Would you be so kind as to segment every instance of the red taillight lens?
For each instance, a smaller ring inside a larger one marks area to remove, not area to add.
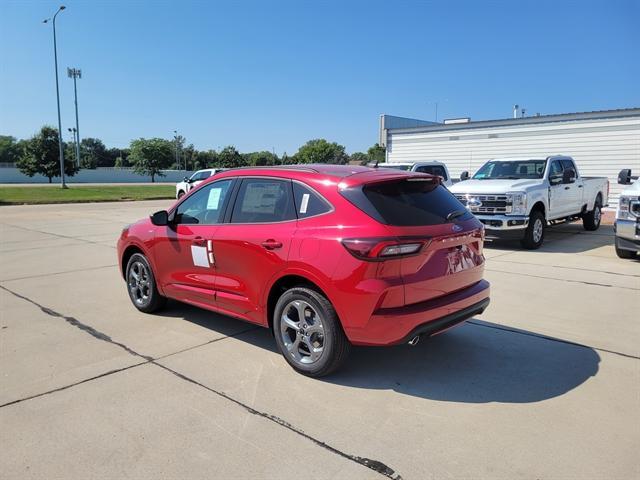
[[[430,240],[419,240],[403,241],[400,239],[389,239],[365,238],[363,239],[343,239],[342,244],[351,254],[357,258],[365,260],[383,260],[408,255],[417,254]]]

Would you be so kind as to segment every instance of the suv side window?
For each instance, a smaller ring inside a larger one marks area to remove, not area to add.
[[[295,201],[295,206],[297,215],[300,219],[322,214],[331,211],[332,207],[325,199],[311,189],[294,181],[293,186]]]
[[[296,219],[291,182],[289,180],[249,178],[242,181],[234,206],[231,218],[231,223],[267,223],[287,221]]]
[[[549,174],[549,180],[552,180],[554,178],[562,178],[563,173],[563,169],[562,165],[559,160],[554,160],[551,164]]]
[[[436,165],[431,166],[421,166],[416,169],[416,172],[425,173],[438,176],[443,177],[444,180],[448,180],[446,172],[443,166]]]
[[[212,225],[222,222],[222,214],[228,200],[233,179],[225,179],[204,186],[196,191],[179,204],[175,212],[174,219],[174,223],[179,224],[189,224]]]
[[[203,171],[205,172],[200,172],[195,174],[192,179],[194,181],[201,181],[206,179],[209,178],[210,174],[210,172],[208,171]]]

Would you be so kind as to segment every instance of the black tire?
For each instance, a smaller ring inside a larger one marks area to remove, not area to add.
[[[523,239],[521,241],[521,245],[526,249],[532,250],[540,248],[544,241],[546,222],[545,218],[542,212],[538,210],[534,210],[530,215],[528,225],[525,231]]]
[[[618,242],[616,237],[615,244],[615,250],[618,257],[624,259],[635,259],[637,255],[637,252],[630,250],[622,249],[618,247]]]
[[[329,300],[317,291],[302,287],[294,287],[284,292],[278,300],[274,312],[273,327],[277,345],[284,358],[299,373],[312,377],[320,377],[325,376],[337,370],[346,360],[350,351],[351,345],[345,335],[335,310]],[[283,321],[283,315],[287,308],[287,319],[296,321],[301,330],[292,329],[289,323]],[[312,354],[307,342],[317,346],[322,352]],[[305,315],[302,321],[297,313],[301,305]],[[310,335],[304,328],[313,329],[314,324],[316,328]],[[322,329],[322,335],[317,331],[318,327]],[[313,355],[318,355],[317,359],[313,360]],[[309,355],[305,356],[305,351],[309,351]]]
[[[177,199],[178,199],[182,198],[185,194],[185,192],[181,190],[180,190],[177,195]]]
[[[134,306],[140,311],[147,313],[152,313],[159,310],[165,306],[167,299],[159,293],[153,272],[148,261],[144,255],[139,253],[134,253],[130,258],[127,264],[126,271],[126,280],[127,290]]]
[[[583,215],[583,228],[588,231],[594,231],[598,229],[600,225],[601,221],[601,203],[602,203],[600,195],[598,195],[594,203],[594,209],[588,212]]]

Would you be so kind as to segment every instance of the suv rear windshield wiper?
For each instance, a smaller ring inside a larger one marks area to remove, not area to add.
[[[446,220],[448,222],[453,220],[466,214],[468,210],[464,209],[466,210],[456,210],[452,212],[451,212],[447,215]]]

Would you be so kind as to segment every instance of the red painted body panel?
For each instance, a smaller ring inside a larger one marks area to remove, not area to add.
[[[312,187],[332,205],[332,211],[313,217],[275,223],[155,226],[147,219],[126,228],[118,241],[118,254],[121,267],[126,248],[133,247],[142,250],[150,260],[160,290],[163,295],[262,325],[268,326],[268,299],[272,286],[280,279],[289,275],[301,276],[317,286],[333,304],[348,338],[353,344],[374,345],[390,345],[398,342],[416,327],[463,309],[489,297],[489,284],[482,279],[484,266],[482,225],[474,218],[456,223],[455,232],[452,223],[414,227],[395,227],[379,223],[345,199],[338,190],[343,187],[417,175],[387,169],[375,170],[362,167],[314,166],[314,171],[303,169],[242,169],[223,172],[191,191],[182,201],[207,184],[224,178],[268,176],[294,180]],[[341,243],[346,238],[392,238],[411,237],[425,243],[417,254],[380,261],[363,260],[352,255]],[[208,267],[194,266],[190,247],[201,242],[210,240],[215,261]],[[266,249],[263,242],[272,240],[282,246]]]

